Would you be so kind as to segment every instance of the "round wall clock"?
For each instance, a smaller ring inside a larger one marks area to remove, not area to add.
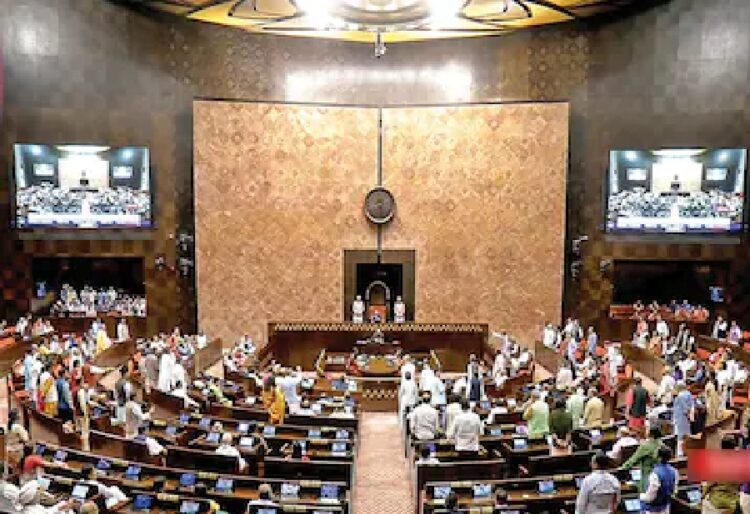
[[[384,224],[389,222],[394,216],[396,206],[394,197],[390,191],[382,187],[376,187],[367,194],[365,201],[365,214],[370,221],[375,224]]]

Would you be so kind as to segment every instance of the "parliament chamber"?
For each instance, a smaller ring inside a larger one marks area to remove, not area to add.
[[[0,0],[0,204],[0,512],[28,514],[682,514],[750,514],[750,313],[747,162],[750,143],[750,2],[728,0]]]

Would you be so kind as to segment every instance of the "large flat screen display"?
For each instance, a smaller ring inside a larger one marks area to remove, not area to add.
[[[57,145],[15,144],[14,152],[13,183],[15,187],[13,220],[17,228],[39,228],[43,227],[88,229],[93,228],[149,228],[153,226],[152,209],[151,176],[148,149],[143,147],[116,147],[87,145]]]
[[[612,233],[714,234],[734,234],[744,230],[746,218],[745,187],[747,149],[713,149],[611,150],[607,186],[606,231]]]

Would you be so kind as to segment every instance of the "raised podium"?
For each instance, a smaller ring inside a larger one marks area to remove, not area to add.
[[[374,324],[290,322],[288,323],[270,323],[268,328],[269,344],[263,353],[271,353],[277,361],[293,366],[299,365],[306,369],[310,368],[323,349],[329,352],[350,352],[362,341],[367,341],[376,330],[380,330],[384,338],[383,351],[377,351],[372,342],[368,342],[366,352],[371,354],[388,353],[395,347],[400,346],[403,354],[434,351],[442,364],[444,371],[459,372],[464,370],[470,354],[482,355],[487,345],[488,324],[434,324],[412,323],[403,324],[383,323]]]

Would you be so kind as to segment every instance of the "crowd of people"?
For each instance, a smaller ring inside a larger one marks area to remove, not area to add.
[[[610,195],[608,205],[610,216],[614,218],[671,218],[669,217],[712,219],[719,218],[727,218],[734,221],[741,222],[744,205],[742,195],[733,192],[713,191],[697,191],[686,195],[666,194],[646,191],[641,188],[620,191]]]
[[[145,219],[150,219],[151,200],[149,191],[120,186],[121,187],[92,190],[87,188],[71,189],[56,187],[48,182],[19,189],[16,198],[17,209],[20,216],[24,216],[30,213],[41,214],[83,214],[87,208],[92,214],[136,214]]]
[[[97,289],[88,285],[77,291],[68,284],[63,284],[57,299],[50,308],[50,316],[56,316],[75,315],[93,317],[105,313],[115,313],[122,316],[146,317],[146,297],[141,295],[127,294],[119,292],[113,287]]]

